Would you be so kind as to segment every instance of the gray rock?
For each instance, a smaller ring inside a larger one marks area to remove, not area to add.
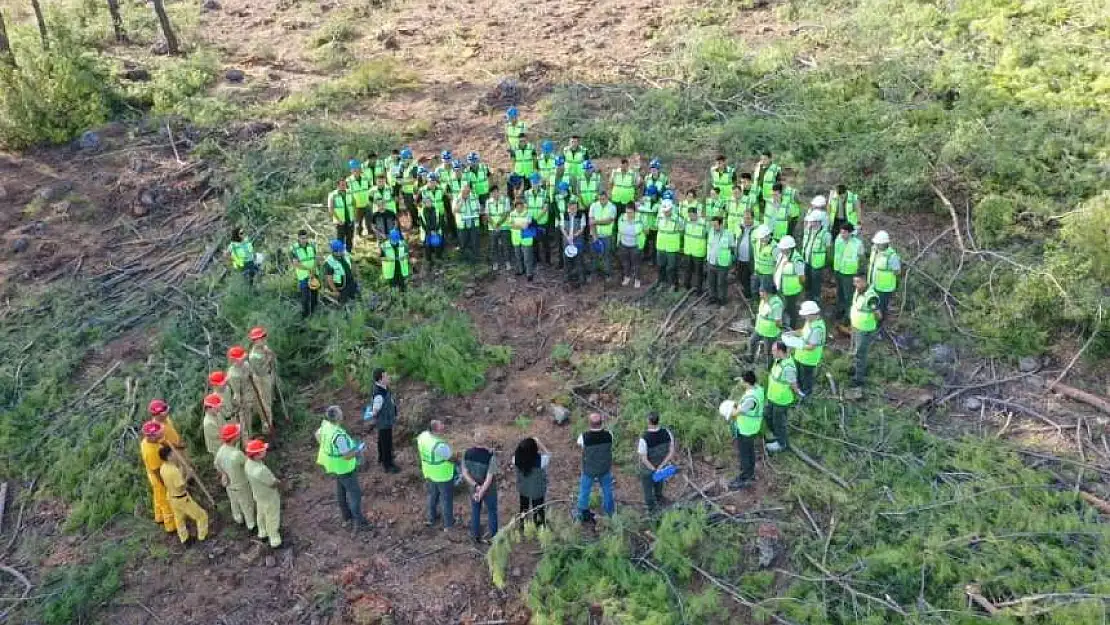
[[[236,69],[229,69],[225,74],[225,78],[230,82],[235,83],[239,83],[243,82],[245,78],[245,74],[242,70]]]
[[[140,191],[138,198],[140,204],[149,208],[157,205],[159,201],[159,195],[157,191],[153,189],[144,189]]]
[[[18,254],[24,252],[28,248],[29,242],[26,237],[19,237],[12,242],[11,247],[11,251]]]
[[[765,568],[771,565],[775,557],[775,551],[773,539],[761,536],[757,540],[757,545],[759,552],[759,559],[758,561],[760,568]]]
[[[976,412],[981,409],[983,404],[981,400],[976,397],[965,397],[962,403],[964,409],[972,412]]]
[[[549,407],[552,417],[552,421],[557,425],[562,425],[568,423],[570,418],[570,411],[565,407],[555,404],[551,404]]]
[[[100,136],[96,132],[89,130],[91,131],[85,131],[78,140],[78,147],[83,150],[98,150],[101,146]]]
[[[269,568],[276,566],[277,562],[275,557],[271,555],[267,555],[264,560],[264,565]]]
[[[1020,372],[1027,373],[1031,373],[1037,371],[1041,366],[1040,359],[1034,356],[1028,356],[1020,358],[1018,364]]]
[[[71,191],[73,187],[72,182],[64,181],[40,188],[36,193],[38,198],[45,202],[51,203],[60,200]]]
[[[930,349],[930,359],[935,364],[951,364],[955,363],[957,356],[956,350],[952,346],[945,344],[935,344]]]
[[[168,45],[166,41],[160,39],[154,43],[151,47],[151,53],[157,55],[165,55],[169,54],[169,49]]]
[[[204,0],[201,6],[202,10],[207,12],[216,11],[220,10],[222,8],[220,3],[216,0]]]
[[[128,69],[121,73],[120,77],[126,80],[138,82],[144,82],[150,80],[150,73],[147,69],[139,67]]]
[[[129,162],[129,169],[135,173],[147,173],[151,168],[151,164],[146,161],[146,160],[139,157],[134,157]]]

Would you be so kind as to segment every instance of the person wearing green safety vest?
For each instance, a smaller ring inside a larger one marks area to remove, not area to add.
[[[546,194],[542,186],[542,180],[538,173],[533,172],[530,178],[531,186],[523,192],[522,197],[536,231],[533,242],[533,255],[534,261],[550,265],[550,249],[548,233],[550,217],[546,199]]]
[[[827,335],[825,322],[820,316],[820,309],[817,303],[813,301],[802,302],[799,312],[804,320],[804,324],[798,336],[802,342],[801,346],[793,348],[792,354],[798,368],[798,380],[799,388],[807,395],[813,391],[816,367],[822,362],[823,350],[827,340]]]
[[[659,269],[659,283],[664,286],[670,284],[676,292],[679,288],[678,279],[678,257],[680,252],[684,225],[681,218],[672,214],[674,210],[673,200],[663,200],[661,204],[661,214],[657,221],[657,236],[656,240],[657,250],[657,265]]]
[[[798,236],[798,225],[801,218],[801,206],[799,200],[799,195],[797,189],[790,185],[790,175],[785,169],[780,173],[778,182],[781,186],[781,202],[786,208],[788,224],[788,234]]]
[[[754,293],[763,286],[773,285],[774,281],[775,259],[775,244],[772,240],[770,229],[765,225],[759,225],[753,232],[751,236],[752,244],[753,271],[751,288]]]
[[[491,192],[491,173],[488,166],[485,163],[481,162],[477,153],[471,153],[468,157],[468,166],[463,175],[464,181],[470,185],[472,191],[478,198],[484,210]]]
[[[613,238],[618,210],[617,206],[609,199],[607,193],[603,191],[596,202],[590,206],[588,221],[592,240],[591,251],[591,258],[597,263],[591,269],[591,273],[596,272],[604,276],[605,281],[608,282],[612,271],[612,257],[615,252],[613,248]]]
[[[232,230],[231,237],[226,254],[230,260],[233,268],[242,273],[249,286],[253,286],[253,281],[259,270],[255,261],[255,255],[253,244],[249,238],[245,236],[241,227],[237,227]]]
[[[290,258],[301,295],[302,305],[301,314],[303,319],[313,313],[318,303],[319,281],[317,277],[318,262],[317,249],[315,244],[309,241],[307,230],[302,229],[298,232],[297,241],[290,247]]]
[[[820,213],[812,210],[806,215],[802,249],[802,256],[805,263],[805,289],[807,298],[814,301],[820,301],[823,280],[831,238],[829,233],[822,228]]]
[[[728,274],[732,264],[732,250],[734,245],[731,234],[723,225],[723,216],[716,215],[710,219],[711,227],[707,243],[707,266],[710,297],[710,304],[726,306],[728,297]]]
[[[857,274],[854,278],[854,289],[851,306],[851,314],[852,340],[851,353],[853,357],[853,365],[851,370],[852,380],[852,386],[857,387],[862,386],[865,380],[869,348],[876,335],[882,315],[878,309],[878,295],[870,286],[865,276]]]
[[[850,223],[844,222],[840,224],[839,235],[834,242],[833,253],[833,269],[837,287],[836,318],[842,323],[848,321],[848,315],[853,289],[853,278],[863,270],[862,264],[864,256],[864,245],[854,233],[854,226]]]
[[[429,268],[433,268],[437,260],[443,261],[445,252],[443,212],[436,208],[433,197],[425,194],[422,198],[422,212],[418,221],[420,227],[421,239],[424,249],[424,257],[428,264]],[[438,245],[433,245],[432,242],[438,242]]]
[[[464,185],[453,207],[456,222],[458,229],[459,242],[463,260],[467,262],[475,262],[479,260],[480,224],[481,204],[477,196],[472,193],[469,186]]]
[[[877,294],[878,298],[878,310],[880,314],[880,327],[886,316],[890,300],[898,285],[898,278],[901,267],[900,257],[890,244],[890,236],[886,231],[880,230],[873,237],[873,244],[868,267],[868,280]]]
[[[641,251],[647,243],[647,236],[644,225],[633,206],[627,206],[623,216],[618,220],[616,228],[617,232],[616,248],[622,271],[622,278],[621,285],[627,287],[631,281],[636,289],[640,288],[639,269],[641,261]]]
[[[508,198],[502,194],[498,184],[490,185],[490,191],[485,206],[487,217],[487,227],[489,234],[489,256],[493,271],[497,271],[499,265],[503,263],[505,271],[511,269],[512,250],[510,243],[510,234],[509,215],[511,211],[511,205]]]
[[[369,189],[369,199],[372,206],[381,201],[385,205],[386,209],[396,218],[397,212],[397,204],[396,197],[391,186],[389,185],[386,177],[379,175],[374,186]]]
[[[789,448],[787,420],[789,408],[806,395],[800,389],[797,382],[798,377],[796,364],[782,341],[775,341],[771,351],[774,361],[768,378],[767,391],[767,416],[770,422],[770,432],[774,440],[766,444],[767,451],[773,453]]]
[[[846,222],[851,224],[858,231],[862,222],[862,204],[857,193],[848,190],[845,184],[838,184],[829,194],[828,202],[830,206],[829,211],[833,218],[833,232],[839,232],[840,225]]]
[[[528,182],[532,173],[536,171],[536,153],[534,148],[527,140],[524,134],[520,135],[520,142],[518,146],[509,150],[509,155],[513,162],[513,172],[522,177]]]
[[[761,350],[770,364],[771,348],[772,344],[779,339],[783,330],[783,302],[774,284],[764,285],[759,288],[760,298],[755,321],[754,329],[749,340],[749,349],[748,360],[754,362],[758,359]]]
[[[507,116],[507,122],[505,126],[505,134],[509,149],[514,150],[524,143],[527,129],[525,122],[519,120],[515,107],[509,109]]]
[[[656,158],[649,162],[649,172],[644,176],[642,184],[645,191],[649,186],[653,186],[657,192],[657,197],[669,187],[669,176],[661,171],[661,164]]]
[[[353,194],[348,190],[346,178],[342,178],[337,181],[337,188],[329,193],[327,200],[328,211],[332,218],[336,234],[335,238],[343,241],[348,251],[353,251],[353,243],[355,227],[356,212]]]
[[[541,180],[546,188],[553,190],[556,181],[555,179],[557,168],[557,157],[553,152],[547,151],[543,151],[537,160],[537,169],[541,177]],[[544,149],[548,148],[551,141],[545,141]]]
[[[756,241],[753,236],[755,232],[760,226],[755,225],[752,213],[746,210],[742,217],[742,223],[734,230],[729,230],[735,243],[735,261],[737,279],[745,300],[750,300],[758,294],[758,285],[754,279],[754,250]]]
[[[380,197],[375,197],[372,201],[372,212],[369,218],[371,229],[375,232],[375,236],[379,239],[384,239],[391,230],[397,226],[398,222],[395,213],[387,209],[386,200]]]
[[[428,429],[419,434],[416,441],[420,459],[422,475],[426,483],[427,493],[427,527],[434,527],[442,515],[444,531],[450,530],[454,526],[453,505],[453,494],[455,475],[455,466],[451,449],[443,437],[445,430],[445,424],[438,420],[431,420]],[[439,508],[442,503],[442,514]]]
[[[394,229],[389,232],[388,237],[379,244],[381,253],[382,273],[382,281],[403,293],[406,289],[406,281],[410,275],[409,251],[406,243],[399,230]]]
[[[585,147],[580,144],[580,137],[576,135],[572,135],[567,146],[563,148],[563,153],[566,163],[566,172],[570,182],[575,182],[584,176],[584,163],[589,160],[589,155]]]
[[[726,157],[722,154],[717,156],[715,165],[711,166],[709,173],[709,181],[710,185],[718,190],[720,197],[727,201],[733,197],[733,189],[735,182],[736,171],[734,167],[728,165]]]
[[[369,220],[369,213],[367,209],[370,205],[369,198],[369,193],[372,182],[370,178],[364,174],[360,164],[352,159],[351,166],[351,173],[346,180],[348,189],[354,202],[355,212],[355,225],[360,237],[367,237],[367,231],[366,224]]]
[[[384,158],[379,158],[377,152],[371,152],[363,163],[364,172],[369,180],[373,183],[380,177],[384,177],[388,175],[389,163],[388,159]]]
[[[764,388],[758,384],[756,373],[748,369],[741,375],[744,391],[741,401],[733,403],[731,412],[722,412],[728,422],[736,444],[740,467],[739,475],[727,485],[731,491],[750,487],[755,477],[755,441],[764,427],[764,414],[766,403],[766,394]]]
[[[553,218],[560,219],[567,215],[569,203],[573,201],[577,203],[578,199],[570,190],[570,185],[566,180],[562,180],[556,183],[556,189],[551,199]]]
[[[335,239],[330,243],[331,253],[326,258],[323,265],[324,276],[331,295],[342,305],[357,296],[357,282],[354,275],[349,256],[342,241]]]
[[[412,228],[416,228],[420,222],[420,197],[418,192],[419,178],[418,173],[419,165],[411,159],[405,159],[401,161],[399,182],[401,199],[410,216]]]
[[[400,195],[400,184],[402,160],[399,149],[393,149],[390,154],[385,160],[386,167],[385,171],[388,184],[393,190],[395,195]]]
[[[643,196],[635,208],[637,215],[637,219],[641,224],[644,231],[644,244],[638,249],[642,250],[641,260],[654,263],[656,252],[657,225],[656,224],[661,192],[658,187],[648,183],[645,187]],[[637,274],[639,265],[637,263]]]
[[[623,213],[625,206],[634,203],[636,191],[639,185],[639,172],[635,169],[630,167],[628,158],[622,158],[619,166],[610,172],[610,199],[619,211]]]
[[[430,201],[436,212],[441,224],[441,227],[446,228],[446,221],[445,217],[447,210],[446,192],[440,185],[438,175],[432,174],[425,185],[420,191],[421,199],[425,204]]]
[[[516,275],[525,275],[530,283],[534,279],[535,263],[533,246],[534,240],[534,228],[532,224],[532,218],[524,202],[518,199],[509,215],[510,237],[517,271]]]
[[[721,198],[719,190],[715,187],[710,187],[709,194],[704,203],[704,217],[708,219],[718,216],[725,218],[727,215],[726,207],[727,203]]]
[[[565,268],[565,276],[568,283],[572,288],[577,289],[582,285],[585,279],[584,270],[584,257],[586,253],[586,216],[580,213],[578,203],[572,199],[567,208],[567,212],[560,217],[559,224],[562,246],[558,252]]]
[[[709,232],[709,224],[700,216],[697,205],[687,205],[687,218],[684,225],[682,243],[683,269],[683,288],[688,289],[694,288],[698,295],[703,294],[704,277],[706,270],[705,262],[707,253],[707,243]]]
[[[777,241],[791,233],[789,226],[789,208],[782,198],[782,185],[776,182],[771,197],[764,204],[764,222],[771,230],[773,239]]]
[[[791,329],[798,325],[797,311],[803,288],[805,265],[801,255],[796,249],[796,242],[792,236],[786,235],[777,244],[777,257],[773,279],[776,286],[784,302],[784,328]]]
[[[755,169],[755,173],[753,177],[754,184],[761,190],[759,194],[764,204],[771,201],[775,184],[778,183],[778,179],[781,172],[781,168],[778,164],[773,162],[773,156],[771,151],[763,151]]]
[[[337,483],[337,501],[345,527],[349,527],[353,524],[356,530],[365,530],[371,527],[362,513],[362,491],[357,477],[358,457],[364,453],[365,444],[356,442],[342,426],[343,418],[342,410],[333,404],[326,409],[325,416],[314,435],[318,445],[317,463],[321,465],[327,474],[335,476]]]
[[[601,174],[597,172],[591,163],[588,160],[584,173],[581,178],[578,179],[577,194],[581,206],[590,206],[597,201],[598,195],[604,188]]]
[[[689,189],[686,194],[685,198],[681,202],[679,206],[680,214],[688,215],[691,209],[698,213],[698,215],[704,217],[704,209],[702,204],[697,197],[697,191],[693,189]]]

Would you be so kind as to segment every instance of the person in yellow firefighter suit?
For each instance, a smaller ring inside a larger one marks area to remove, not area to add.
[[[229,498],[233,520],[237,523],[246,525],[248,531],[254,531],[256,524],[256,510],[245,470],[246,457],[238,447],[242,427],[236,423],[230,423],[221,428],[221,439],[223,443],[217,452],[214,463]]]
[[[226,372],[227,378],[227,384],[231,397],[231,419],[236,421],[241,425],[244,438],[249,437],[253,420],[254,413],[259,410],[258,405],[258,395],[252,381],[249,362],[247,360],[248,353],[242,346],[236,345],[228,349],[229,364]]]
[[[215,456],[222,444],[220,436],[220,431],[227,423],[223,416],[223,398],[218,393],[212,392],[203,399],[204,413],[202,424],[202,429],[205,447],[207,452]]]
[[[140,455],[145,468],[152,491],[153,509],[155,522],[162,525],[166,532],[171,533],[176,532],[176,526],[172,510],[169,504],[165,486],[162,481],[160,473],[162,462],[159,451],[163,447],[164,425],[152,420],[142,424],[142,439],[140,443]]]
[[[280,482],[263,462],[269,445],[262,440],[256,439],[248,442],[245,448],[246,457],[245,470],[257,511],[258,534],[260,538],[268,539],[270,547],[276,549],[282,546],[280,530],[280,495],[278,489]]]
[[[185,447],[181,437],[169,415],[169,405],[164,399],[154,399],[149,403],[148,410],[152,420],[160,424],[163,428],[163,437],[162,442],[179,450],[184,450]]]
[[[266,423],[270,432],[274,430],[273,415],[273,402],[276,380],[276,354],[267,346],[267,332],[264,327],[258,326],[250,330],[248,336],[251,342],[249,357],[249,368],[254,388],[247,389],[248,393],[257,390],[260,399],[259,412]]]
[[[194,501],[187,491],[187,482],[182,470],[174,456],[172,448],[163,445],[159,450],[159,456],[162,462],[159,472],[168,496],[168,500],[176,526],[176,530],[180,541],[184,544],[189,544],[191,539],[187,524],[187,520],[193,520],[197,528],[197,540],[204,541],[208,534],[208,513]]]

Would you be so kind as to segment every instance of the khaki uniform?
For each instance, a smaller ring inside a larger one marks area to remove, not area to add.
[[[268,414],[272,420],[273,414],[273,402],[276,379],[275,375],[276,365],[276,356],[268,346],[262,345],[252,345],[249,357],[251,375],[258,390],[261,401],[259,413],[264,420]]]
[[[277,489],[277,479],[266,465],[262,462],[248,458],[245,464],[245,471],[256,504],[259,538],[269,538],[269,545],[274,548],[280,547],[282,543],[280,532],[280,495]]]
[[[206,409],[202,423],[203,436],[205,445],[207,452],[215,456],[222,444],[220,433],[221,428],[228,423],[223,416],[222,405],[220,410],[213,413]]]
[[[244,363],[230,365],[227,370],[227,386],[231,395],[232,414],[242,427],[241,440],[248,440],[251,436],[251,426],[253,422],[253,416],[259,409],[255,390],[252,386],[251,372],[249,364]]]
[[[254,530],[256,523],[256,513],[254,501],[245,471],[246,456],[236,447],[223,443],[215,456],[215,465],[218,471],[226,477],[225,489],[229,498],[233,518],[236,523],[245,523],[248,530]]]

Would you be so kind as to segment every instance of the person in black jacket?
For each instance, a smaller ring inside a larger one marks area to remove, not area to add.
[[[612,456],[613,438],[611,432],[604,427],[604,421],[600,413],[590,413],[589,418],[589,429],[578,437],[577,443],[583,449],[582,472],[580,479],[577,507],[580,520],[584,521],[591,520],[593,516],[589,509],[589,503],[594,483],[600,484],[603,511],[609,518],[613,515],[615,507],[613,488],[614,482],[612,472]]]
[[[393,437],[393,428],[397,419],[397,409],[389,387],[389,376],[383,368],[375,368],[372,373],[374,385],[372,402],[367,408],[364,419],[370,422],[377,430],[377,445],[379,461],[384,471],[391,473],[399,473],[400,469],[394,464]]]

